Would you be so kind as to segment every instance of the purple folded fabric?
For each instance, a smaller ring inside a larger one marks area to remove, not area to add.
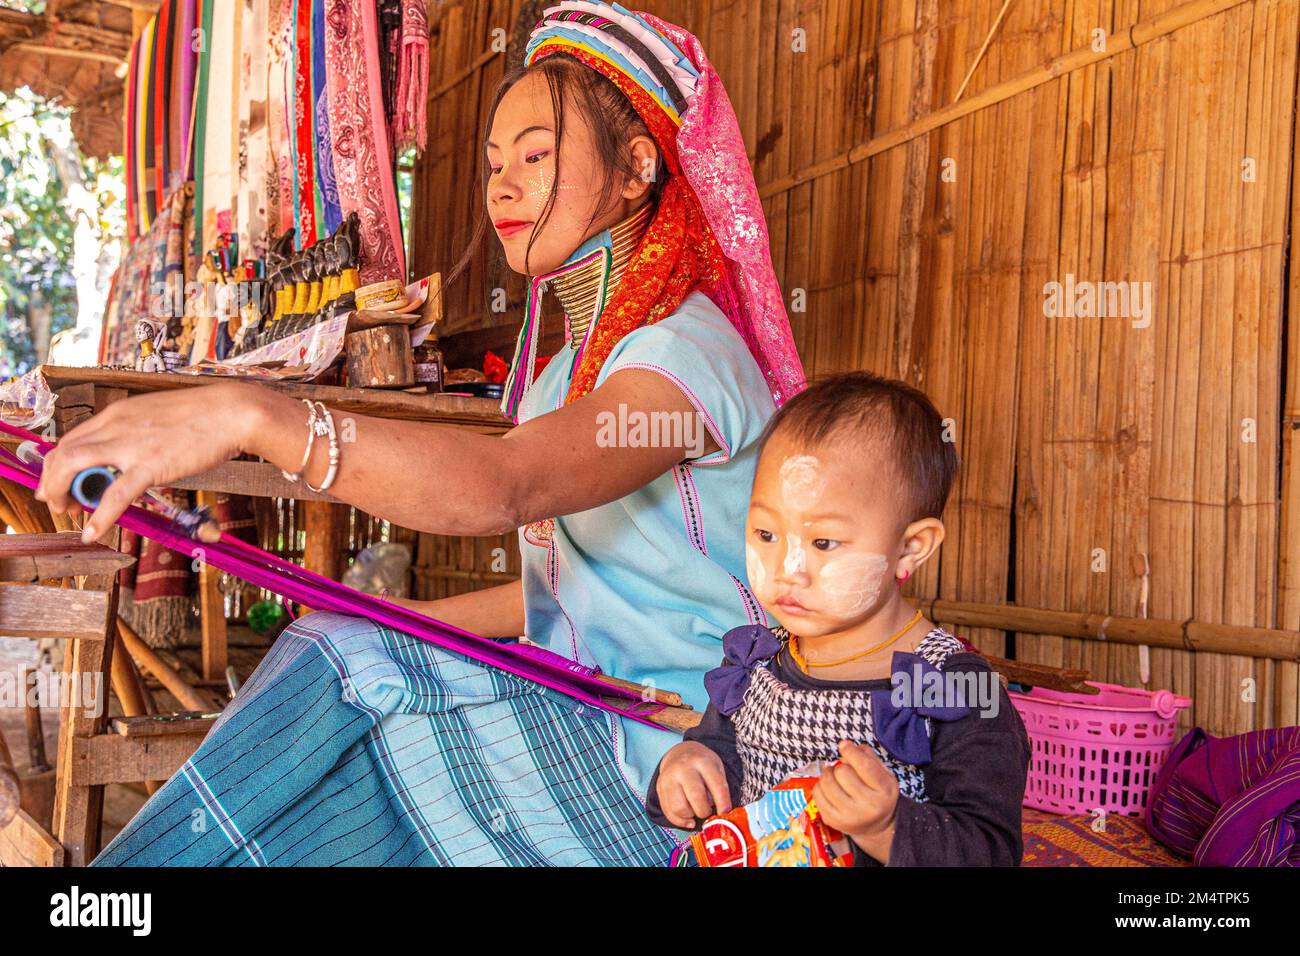
[[[1146,820],[1149,831],[1176,852],[1192,857],[1197,866],[1300,866],[1300,726],[1257,731],[1229,738],[1216,738],[1195,727],[1174,748],[1157,777],[1148,801]]]

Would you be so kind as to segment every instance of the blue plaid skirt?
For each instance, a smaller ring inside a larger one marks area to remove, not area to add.
[[[621,774],[611,745],[610,716],[505,673],[477,665],[406,634],[357,617],[325,612],[307,615],[287,628],[193,756],[95,860],[96,866],[447,865],[665,865],[676,843],[671,834],[648,821],[640,799]]]

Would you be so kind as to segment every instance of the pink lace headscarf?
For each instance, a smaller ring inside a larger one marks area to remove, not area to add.
[[[734,109],[723,85],[697,38],[686,30],[653,16],[595,0],[566,0],[546,10],[530,39],[529,52],[552,36],[581,37],[599,48],[613,49],[638,68],[633,78],[645,85],[645,60],[602,26],[609,24],[630,34],[658,61],[660,80],[667,71],[686,107],[681,111],[677,145],[681,166],[727,259],[728,281],[720,283],[710,296],[739,332],[763,373],[777,407],[805,387],[805,378],[772,262],[765,218]],[[680,65],[677,52],[688,58],[696,76]]]

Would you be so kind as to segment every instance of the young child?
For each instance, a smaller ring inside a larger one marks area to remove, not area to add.
[[[724,635],[725,662],[704,678],[711,701],[702,723],[664,756],[650,785],[646,809],[658,824],[694,830],[704,818],[750,802],[813,761],[839,762],[822,773],[812,795],[825,823],[850,837],[857,865],[1018,865],[1022,854],[1021,811],[1029,753],[1027,733],[996,675],[984,659],[908,605],[898,587],[936,552],[945,535],[941,516],[957,467],[956,453],[933,403],[917,389],[864,372],[826,379],[790,400],[774,415],[764,434],[745,531],[748,577],[754,594],[780,626],[743,625]]]

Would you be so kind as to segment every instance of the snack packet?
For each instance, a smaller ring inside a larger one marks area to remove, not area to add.
[[[824,766],[820,762],[802,767],[754,802],[708,819],[699,833],[691,835],[689,849],[700,867],[838,867],[853,866],[852,842],[841,833],[825,824],[812,798],[812,791]]]
[[[35,431],[40,429],[52,419],[55,403],[55,396],[46,383],[41,370],[37,367],[23,375],[0,382],[0,418],[7,423]]]

